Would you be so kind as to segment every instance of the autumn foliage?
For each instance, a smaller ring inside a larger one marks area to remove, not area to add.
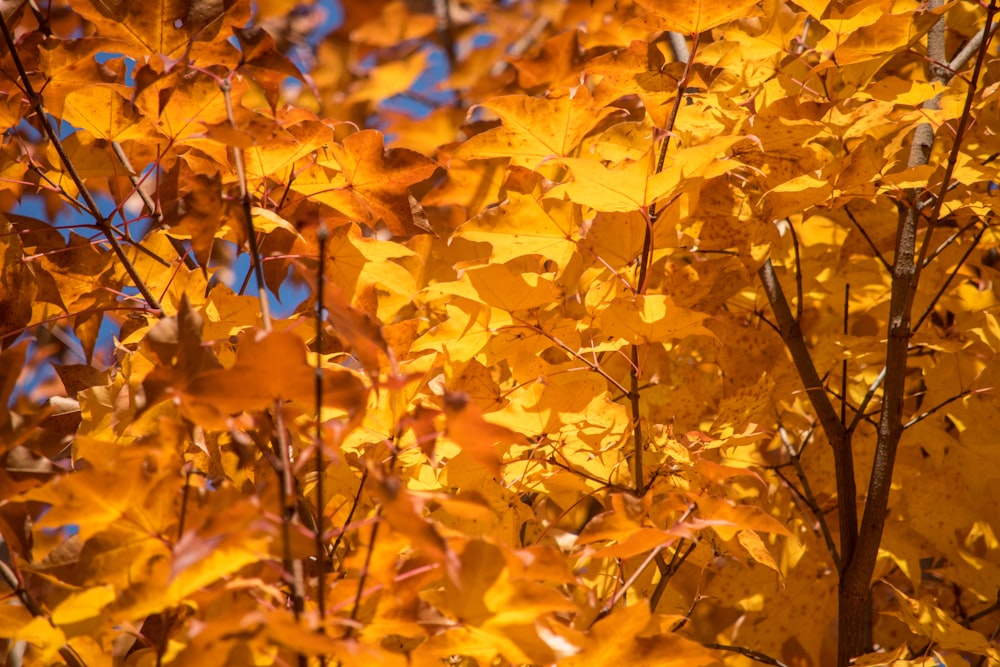
[[[9,665],[216,665],[611,666],[1000,664],[1000,453],[997,192],[1000,133],[1000,59],[992,42],[996,6],[963,0],[592,0],[344,0],[343,10],[289,0],[4,2],[0,67],[0,395],[0,653]]]

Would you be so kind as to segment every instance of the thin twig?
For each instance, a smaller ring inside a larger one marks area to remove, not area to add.
[[[957,230],[952,234],[933,251],[928,255],[922,268],[927,268],[928,265],[956,241],[963,236],[970,229],[979,225],[981,221],[976,219]]]
[[[779,424],[778,433],[792,464],[796,471],[796,475],[802,485],[802,491],[785,479],[779,469],[774,469],[778,476],[785,480],[791,490],[803,500],[814,516],[834,564],[838,571],[840,570],[841,562],[839,553],[823,512],[818,503],[812,490],[801,462],[801,453],[812,434],[812,430],[806,435],[801,449],[796,451],[784,426]]]
[[[855,416],[851,423],[847,426],[847,433],[853,433],[862,420],[866,419],[866,412],[867,408],[886,376],[886,369],[884,366],[879,374],[869,387],[863,399],[857,408],[855,408],[856,412]]]
[[[326,244],[329,236],[326,226],[321,222],[317,232],[317,237],[319,248],[319,262],[317,280],[316,315],[315,333],[316,337],[315,402],[315,433],[316,509],[315,544],[317,575],[317,589],[316,598],[320,622],[318,632],[325,633],[326,606],[325,595],[325,579],[327,563],[327,556],[324,533],[325,504],[324,485],[325,465],[323,447],[322,422],[323,386],[322,340],[323,336],[323,308],[325,285],[325,266]],[[326,665],[326,655],[320,655],[321,667]]]
[[[547,338],[563,350],[578,360],[585,364],[587,368],[601,376],[625,396],[629,396],[629,390],[605,371],[596,363],[590,361],[564,343],[558,338],[540,326],[537,326],[523,320],[519,320],[521,325]]]
[[[744,647],[714,643],[703,643],[702,646],[710,649],[736,653],[740,654],[757,662],[778,667],[787,667],[784,663],[768,655],[758,651]]]
[[[681,539],[677,544],[672,558],[669,564],[665,564],[665,569],[660,563],[663,558],[658,558],[658,564],[660,567],[661,576],[656,585],[650,599],[650,607],[651,611],[655,611],[670,581],[697,546],[697,542],[692,542],[688,544],[683,552],[680,550],[685,540]]]
[[[158,227],[162,227],[163,223],[162,213],[155,204],[150,196],[141,186],[141,182],[138,176],[120,143],[112,140],[111,145],[114,153],[125,170],[133,189],[145,206],[154,224]],[[166,236],[174,249],[184,262],[186,267],[191,270],[198,269],[197,264],[179,239]],[[162,258],[154,254],[152,256],[162,262]]]
[[[876,258],[887,272],[891,272],[891,264],[887,261],[862,225],[858,222],[853,213],[849,209],[845,204],[843,209],[845,213],[865,240],[874,254]]]
[[[298,621],[304,608],[305,593],[302,561],[293,557],[291,547],[291,535],[292,527],[298,524],[297,495],[294,473],[292,469],[292,459],[287,434],[282,416],[282,408],[280,400],[276,400],[272,407],[275,416],[274,435],[270,438],[280,479],[279,490],[279,501],[282,511],[282,541],[284,568],[290,577],[292,610],[296,621]]]
[[[362,476],[360,480],[359,485],[347,517],[345,519],[342,527],[338,532],[335,540],[330,549],[330,553],[335,555],[353,519],[353,517],[360,503],[361,495],[366,483],[368,475],[368,470],[366,466],[362,472]]]
[[[20,56],[5,16],[0,13],[0,28],[12,59],[19,74],[25,95],[39,118],[39,122],[59,157],[61,162],[83,199],[87,212],[95,221],[116,256],[137,289],[152,309],[160,311],[160,305],[142,279],[124,251],[116,236],[114,228],[109,219],[101,213],[96,201],[79,174],[64,147],[58,133],[53,126],[45,109],[41,95],[34,90]]]
[[[904,430],[913,426],[934,414],[955,401],[978,392],[973,390],[965,390],[952,396],[919,415],[912,418],[903,425]]]
[[[370,568],[376,541],[381,524],[382,508],[378,507],[376,521],[373,525],[368,550],[365,557],[365,561],[360,575],[356,592],[350,615],[351,620],[356,620],[359,612],[366,582],[370,572]],[[353,627],[349,627],[347,633],[349,637],[352,633]]]
[[[963,254],[937,292],[928,304],[923,312],[911,328],[911,332],[916,332],[927,318],[933,311],[936,305],[968,258],[978,245],[987,228],[983,226],[977,233]]]
[[[255,277],[258,284],[258,291],[264,331],[270,331],[272,326],[269,303],[263,275],[261,258],[255,230],[253,223],[251,200],[248,187],[242,150],[235,144],[232,148],[239,182],[241,203],[245,221],[247,238]],[[234,129],[236,128],[231,99],[231,82],[228,78],[219,83],[222,91],[229,123]]]
[[[31,615],[35,617],[46,618],[51,625],[51,619],[23,585],[19,578],[6,562],[0,559],[0,576],[11,589]],[[86,667],[86,664],[78,653],[70,645],[66,644],[57,649],[59,654],[69,667]]]

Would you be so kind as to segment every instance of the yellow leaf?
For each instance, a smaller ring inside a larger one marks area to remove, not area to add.
[[[427,67],[427,51],[419,50],[406,57],[390,60],[373,68],[368,77],[350,96],[350,100],[361,102],[372,100],[380,101],[406,91],[410,89]]]
[[[87,86],[69,93],[64,100],[64,112],[63,119],[70,124],[83,129],[96,138],[119,142],[135,139],[148,139],[152,129],[151,124],[143,120],[130,100],[132,90],[126,86],[103,84]]]
[[[710,179],[742,166],[739,161],[726,157],[728,150],[741,139],[735,137],[720,137],[700,145],[681,149],[667,156],[663,170],[655,174],[650,174],[650,163],[646,160],[639,160],[621,168],[609,169],[593,158],[565,158],[559,161],[568,167],[573,177],[573,182],[561,184],[547,193],[549,197],[567,196],[571,200],[599,211],[612,212],[628,212],[642,209],[685,188],[698,186],[700,179]]]
[[[467,279],[482,301],[496,308],[500,308],[510,313],[527,310],[555,303],[560,300],[559,291],[552,281],[538,274],[515,272],[501,264],[491,264],[486,266],[471,268],[466,271]]]
[[[794,213],[801,212],[814,205],[829,199],[833,191],[832,186],[828,179],[823,178],[809,174],[803,174],[785,182],[772,189],[765,195],[764,200],[766,207],[766,218],[774,220],[780,220]]]
[[[695,35],[710,29],[738,19],[760,16],[756,0],[636,0],[638,4],[651,13],[643,19],[643,24],[652,30],[666,30],[678,32],[687,35]]]
[[[739,531],[748,529],[788,536],[790,532],[782,523],[759,508],[750,505],[740,504],[721,498],[709,496],[702,496],[698,502],[698,517],[709,525],[725,540],[732,539]]]
[[[430,350],[446,351],[449,357],[456,363],[465,363],[480,354],[491,337],[489,326],[491,308],[485,305],[465,299],[460,299],[445,305],[445,314],[440,323],[418,339],[411,347],[411,352]]]
[[[579,228],[573,218],[567,215],[550,216],[531,196],[510,192],[508,202],[486,210],[460,227],[453,236],[473,241],[489,243],[492,249],[491,259],[496,263],[501,264],[528,255],[537,255],[553,261],[560,269],[566,266],[575,251]]]
[[[510,157],[511,165],[535,168],[548,158],[569,156],[586,135],[604,120],[617,112],[614,108],[602,108],[595,104],[586,88],[581,86],[565,91],[560,91],[547,98],[535,98],[522,95],[514,95],[496,98],[481,105],[497,114],[503,122],[501,126],[472,137],[455,152],[454,157],[461,159],[480,159],[500,157]]]
[[[11,639],[25,641],[39,648],[43,664],[51,664],[61,647],[65,645],[66,641],[65,635],[61,629],[54,627],[48,618],[40,616],[34,618],[26,624],[19,627],[11,634]]]
[[[567,667],[620,667],[625,664],[631,667],[702,667],[721,664],[719,659],[709,650],[697,643],[674,633],[655,632],[647,635],[645,631],[651,620],[648,604],[643,600],[628,607],[616,609],[612,614],[596,623],[588,632],[582,649],[579,653],[559,662]]]
[[[888,612],[906,623],[911,631],[939,645],[943,648],[964,651],[988,657],[991,662],[1000,662],[1000,651],[993,647],[990,641],[980,633],[962,626],[935,604],[931,598],[927,597],[918,600],[908,597],[890,584],[886,584],[892,588],[900,604],[899,613]]]
[[[588,293],[586,299],[588,310],[600,318],[602,330],[606,337],[624,340],[634,344],[664,342],[698,335],[714,338],[716,336],[702,324],[709,319],[708,315],[677,306],[668,295],[636,295],[629,293],[617,280],[602,284],[595,284]]]
[[[334,162],[330,165],[340,167],[338,178],[325,184],[321,181],[314,186],[296,179],[292,185],[293,189],[308,194],[325,191],[331,205],[346,215],[373,225],[381,219],[393,234],[404,236],[425,231],[424,223],[415,217],[408,187],[430,177],[438,167],[437,163],[411,150],[398,148],[384,149],[382,133],[374,130],[364,130],[351,135],[340,144],[330,148]]]
[[[524,442],[524,437],[506,428],[489,422],[485,420],[479,407],[472,403],[467,395],[460,393],[446,394],[444,401],[444,411],[447,417],[446,437],[460,445],[465,452],[494,475],[500,475],[500,457],[499,452],[505,450],[511,444]]]
[[[116,591],[110,586],[95,586],[71,594],[54,608],[51,615],[52,621],[55,625],[67,625],[87,620],[99,615],[104,607],[116,598]]]
[[[781,574],[780,570],[772,555],[758,534],[752,530],[743,530],[738,533],[737,538],[741,546],[746,550],[747,554],[757,562]]]

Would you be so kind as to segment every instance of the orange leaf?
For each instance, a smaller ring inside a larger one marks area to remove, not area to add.
[[[450,393],[445,396],[444,409],[447,419],[447,429],[445,435],[458,444],[477,462],[484,466],[491,474],[498,475],[500,471],[500,459],[497,449],[498,443],[509,444],[524,442],[524,437],[506,428],[489,422],[484,419],[479,407],[472,403],[466,393]]]
[[[638,4],[651,13],[642,19],[642,24],[651,30],[660,31],[672,31],[691,36],[735,20],[759,16],[760,12],[757,8],[758,0],[636,0]]]
[[[190,413],[214,423],[230,414],[266,409],[276,400],[290,401],[311,410],[314,399],[315,369],[307,363],[305,346],[301,338],[292,333],[251,330],[242,336],[235,364],[232,368],[211,370],[196,375],[179,392],[182,405]],[[323,396],[325,405],[342,409],[354,417],[364,409],[368,390],[357,375],[344,368],[323,368]]]

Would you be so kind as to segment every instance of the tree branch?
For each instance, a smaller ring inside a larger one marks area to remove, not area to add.
[[[841,578],[838,665],[846,667],[852,658],[865,653],[870,644],[871,612],[870,584],[886,519],[896,452],[904,428],[903,411],[909,343],[911,336],[910,317],[921,266],[928,250],[931,232],[939,217],[956,162],[962,138],[970,120],[970,111],[989,41],[982,39],[972,77],[939,194],[929,219],[927,233],[918,259],[916,255],[917,230],[921,211],[918,205],[919,192],[911,189],[899,207],[899,217],[892,274],[883,398],[876,447],[863,517],[860,526],[857,552],[845,555],[845,567]],[[916,130],[911,148],[908,168],[928,164],[934,139],[933,130],[929,124],[921,124]],[[944,48],[944,19],[940,19],[928,36],[928,52],[932,63],[946,63]],[[928,77],[933,81],[946,83],[950,74],[944,66],[931,64]],[[984,34],[991,33],[997,0],[991,0],[986,13]],[[941,105],[936,98],[925,103],[925,108],[934,109]],[[940,0],[932,0],[931,7],[941,6]]]
[[[840,555],[845,561],[853,551],[857,532],[857,497],[850,433],[845,427],[833,406],[816,370],[798,321],[794,319],[771,262],[767,260],[757,272],[776,318],[784,342],[790,353],[814,410],[833,450],[838,498],[838,514],[840,525]]]
[[[114,228],[107,217],[102,214],[95,200],[67,154],[59,136],[49,119],[40,94],[34,90],[19,54],[5,16],[0,13],[0,28],[17,71],[23,85],[23,91],[38,117],[43,130],[54,148],[67,172],[83,199],[88,214],[92,217],[134,285],[153,310],[160,310],[160,305],[140,276],[121,246],[116,236]]]

